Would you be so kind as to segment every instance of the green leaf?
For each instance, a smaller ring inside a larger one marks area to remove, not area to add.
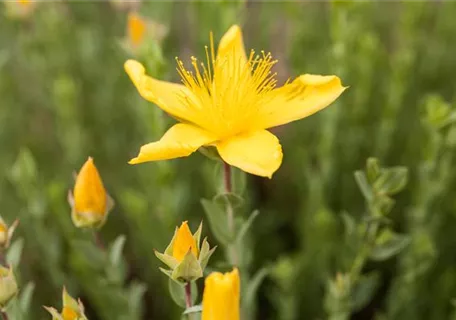
[[[388,229],[384,229],[379,235],[376,240],[375,246],[371,252],[371,256],[370,257],[372,260],[381,261],[388,259],[397,254],[405,248],[410,242],[410,237],[406,235],[397,234]]]
[[[184,308],[186,308],[186,302],[185,285],[171,279],[169,279],[168,286],[170,294],[174,302],[178,305]],[[196,300],[198,296],[198,290],[195,282],[191,282],[191,291],[192,305]]]
[[[137,316],[132,319],[139,319],[139,318],[142,313],[142,299],[144,295],[147,290],[147,286],[143,283],[133,282],[128,289],[128,302],[130,310],[130,314],[136,315]]]
[[[84,261],[90,264],[94,269],[101,270],[103,269],[107,261],[107,257],[105,252],[101,250],[97,247],[91,242],[86,240],[73,240],[71,243],[73,250],[78,252],[84,256]]]
[[[374,183],[375,179],[376,180],[380,173],[380,168],[379,164],[378,159],[374,158],[368,158],[367,160],[366,167],[366,171],[368,180],[370,184]]]
[[[342,213],[342,217],[345,233],[348,237],[349,236],[353,235],[356,230],[356,223],[355,219],[351,215],[346,212],[344,212]]]
[[[241,244],[244,237],[247,233],[247,232],[252,225],[254,221],[259,214],[259,212],[258,210],[254,210],[249,217],[242,225],[237,235],[236,240],[239,244]]]
[[[379,177],[372,186],[376,193],[382,194],[393,195],[403,190],[407,183],[408,179],[408,169],[405,167],[393,167],[391,168],[383,169]]]
[[[370,202],[373,197],[372,191],[371,187],[368,182],[365,173],[359,170],[354,172],[354,176],[357,183],[366,201]]]
[[[31,282],[28,282],[26,286],[21,290],[21,292],[18,303],[19,302],[22,313],[27,314],[28,314],[32,299],[34,290],[35,290],[35,284]]]
[[[234,209],[235,209],[242,206],[244,202],[244,199],[238,195],[233,193],[222,193],[217,195],[213,197],[213,202],[220,206],[226,208],[229,204]]]
[[[110,263],[114,266],[118,266],[122,260],[122,254],[123,250],[126,240],[126,236],[124,235],[119,235],[111,246],[108,254]]]
[[[354,287],[352,295],[353,311],[358,311],[365,307],[372,299],[378,287],[380,278],[379,274],[376,272],[372,272],[361,276]]]
[[[229,231],[227,227],[227,214],[220,206],[215,203],[211,201],[206,199],[202,199],[201,202],[205,212],[210,228],[217,240],[222,244],[227,245],[232,242],[233,238]]]
[[[261,284],[270,271],[269,268],[264,267],[260,269],[259,269],[249,282],[247,285],[244,298],[245,305],[249,307],[250,307],[254,305],[257,294],[257,292]]]
[[[24,245],[24,239],[20,238],[20,239],[15,240],[10,247],[6,255],[6,260],[8,264],[13,266],[13,268],[17,268],[20,264],[23,249]]]

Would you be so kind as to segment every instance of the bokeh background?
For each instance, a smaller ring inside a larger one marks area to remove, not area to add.
[[[199,199],[213,197],[217,188],[217,164],[199,153],[185,159],[131,166],[126,164],[142,144],[158,139],[174,120],[140,97],[122,69],[125,59],[135,58],[146,64],[151,75],[176,82],[175,56],[187,61],[191,55],[202,57],[211,30],[217,40],[233,22],[243,26],[246,48],[269,51],[280,61],[276,67],[280,83],[301,73],[337,74],[349,88],[333,105],[312,117],[273,130],[283,144],[284,162],[272,180],[247,176],[244,197],[248,200],[240,214],[261,210],[249,237],[252,258],[248,267],[252,274],[264,266],[268,270],[255,295],[251,319],[338,319],[336,310],[347,308],[353,319],[455,319],[456,275],[456,191],[455,162],[456,132],[454,107],[456,88],[456,1],[361,2],[291,1],[178,1],[111,2],[45,1],[25,10],[14,3],[0,3],[0,213],[8,223],[19,217],[20,224],[7,258],[14,265],[21,289],[18,319],[49,319],[42,305],[59,307],[62,285],[84,302],[90,319],[178,319],[182,309],[175,305],[168,293],[168,279],[157,270],[160,265],[152,250],[164,250],[175,226],[187,219],[194,230],[205,216]],[[354,293],[362,301],[346,306],[331,298],[330,283],[349,268],[359,247],[347,240],[347,224],[361,222],[367,207],[352,172],[364,168],[367,157],[376,157],[383,166],[404,166],[408,168],[408,185],[394,197],[397,203],[388,215],[390,228],[409,240],[398,254],[364,264],[364,274],[375,272],[375,279]],[[92,234],[73,227],[66,196],[73,183],[73,175],[88,157],[92,156],[116,205],[100,235],[107,245],[126,239],[123,258],[110,256],[108,260],[91,244]],[[132,9],[151,21],[140,51],[128,45],[127,15]],[[214,269],[223,257],[221,249],[210,262]],[[213,244],[217,244],[206,225],[204,232]]]

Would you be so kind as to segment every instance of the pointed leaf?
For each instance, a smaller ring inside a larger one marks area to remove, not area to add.
[[[361,276],[358,281],[353,290],[352,298],[353,308],[354,312],[358,311],[365,307],[372,299],[379,285],[380,277],[377,272],[372,272]]]
[[[254,210],[249,217],[242,225],[238,233],[236,241],[240,244],[241,244],[244,237],[249,229],[252,225],[254,221],[259,214],[259,212],[258,210]]]
[[[124,235],[119,235],[111,246],[109,250],[109,260],[112,265],[117,266],[120,264],[122,258],[122,254],[123,250],[126,240],[126,236]]]
[[[399,192],[406,186],[408,179],[408,169],[405,167],[391,167],[393,168],[383,169],[379,177],[372,186],[377,193],[382,194],[393,195]]]
[[[373,197],[371,186],[369,184],[363,171],[355,171],[354,176],[359,188],[361,191],[366,201],[370,202]]]
[[[174,302],[178,305],[186,309],[186,305],[185,284],[177,282],[171,279],[169,279],[168,286],[170,294]],[[198,290],[196,285],[195,282],[191,282],[191,292],[192,304],[195,302],[198,296]]]
[[[219,206],[213,202],[202,198],[201,202],[203,206],[205,212],[212,232],[219,242],[225,245],[231,243],[233,238],[229,231],[227,227],[227,213]]]
[[[6,255],[6,260],[8,265],[12,265],[15,269],[19,266],[21,259],[23,249],[24,245],[24,239],[20,238],[13,242],[8,251]]]
[[[386,229],[378,236],[376,240],[376,244],[372,251],[370,256],[372,260],[380,261],[388,259],[397,254],[405,248],[410,242],[410,236],[398,234]]]

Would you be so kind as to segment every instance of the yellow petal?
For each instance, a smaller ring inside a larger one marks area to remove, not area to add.
[[[141,147],[140,151],[138,156],[129,162],[131,164],[136,164],[144,162],[171,159],[181,157],[185,157],[196,151],[200,147],[216,140],[216,137],[212,134],[200,128],[190,124],[179,123],[170,128],[159,141],[147,144]]]
[[[197,259],[198,255],[198,251],[196,242],[188,226],[187,221],[184,221],[181,226],[178,230],[176,236],[173,246],[173,254],[172,252],[173,257],[177,259],[178,261],[182,261],[190,249]]]
[[[100,176],[93,162],[93,160],[90,156],[79,172],[77,176],[74,188],[74,210],[81,214],[88,213],[103,216],[106,214],[107,195]]]
[[[221,39],[219,44],[218,51],[218,56],[220,57],[233,55],[235,58],[234,60],[241,65],[244,65],[247,61],[243,40],[241,28],[237,25],[233,25],[224,35]]]
[[[178,119],[190,122],[194,122],[195,114],[188,109],[184,100],[191,96],[191,92],[183,85],[157,80],[145,74],[145,69],[143,65],[137,61],[133,60],[127,60],[124,65],[125,70],[136,87],[138,91],[143,98],[156,104],[163,110],[172,116]]]
[[[280,167],[283,155],[280,143],[276,136],[265,130],[261,130],[244,134],[238,135],[220,142],[216,145],[219,153],[223,160],[229,164],[249,173],[270,178],[275,171]]]
[[[212,273],[206,278],[202,304],[203,308],[202,315],[202,320],[240,320],[240,281],[238,269],[234,269],[232,272],[223,274],[218,272]]]
[[[326,107],[339,97],[346,88],[342,86],[341,81],[337,76],[326,76],[305,74],[299,77],[291,83],[270,92],[271,97],[265,99],[266,103],[262,105],[255,123],[255,128],[262,129],[282,125],[311,115]]]

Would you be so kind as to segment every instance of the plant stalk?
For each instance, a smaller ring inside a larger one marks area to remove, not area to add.
[[[226,193],[232,193],[232,172],[231,167],[228,163],[224,162],[224,184]],[[233,207],[229,201],[227,201],[227,209],[226,207],[227,215],[227,219],[228,229],[231,235],[235,235],[234,212]],[[236,248],[236,244],[234,241],[228,245],[228,253],[231,264],[235,266],[239,265],[239,258],[238,253]]]
[[[8,320],[9,318],[6,312],[2,310],[1,312],[0,310],[0,314],[3,320]]]
[[[192,301],[191,286],[191,282],[187,282],[184,288],[185,292],[185,296],[186,306],[187,309],[191,307],[192,307]],[[192,315],[189,313],[188,315],[188,319],[190,320],[192,319]]]

